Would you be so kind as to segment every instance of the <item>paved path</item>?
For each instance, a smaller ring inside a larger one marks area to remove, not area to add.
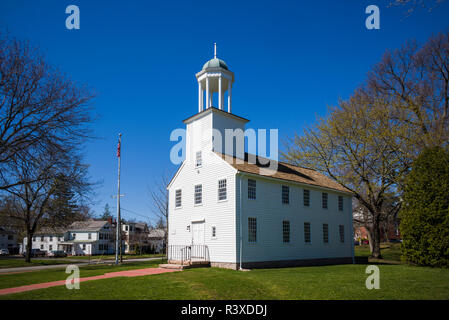
[[[80,259],[76,260],[74,259],[73,263],[62,264],[48,265],[38,266],[22,267],[4,268],[0,268],[0,275],[4,274],[15,273],[44,270],[51,269],[56,269],[60,268],[65,269],[69,265],[75,265],[79,266],[92,265],[114,263],[116,260],[91,260],[90,264],[85,260]],[[124,263],[144,261],[160,260],[163,257],[154,257],[150,258],[146,258],[124,259],[123,262]],[[69,259],[65,261],[70,261]]]
[[[144,268],[146,269],[141,269],[122,271],[107,273],[102,275],[80,278],[80,282],[95,280],[112,278],[119,277],[129,277],[144,276],[148,275],[165,273],[170,272],[176,272],[180,270],[157,268]],[[12,288],[0,289],[0,295],[4,295],[40,289],[64,285],[66,284],[66,280],[60,280],[51,282],[34,284],[17,287]]]

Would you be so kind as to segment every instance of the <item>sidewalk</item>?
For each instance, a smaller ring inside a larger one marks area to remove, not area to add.
[[[158,268],[146,268],[144,269],[140,269],[124,271],[113,272],[102,275],[80,278],[80,282],[95,280],[112,278],[119,277],[131,277],[142,276],[172,272],[178,272],[179,270],[168,269]],[[17,287],[12,288],[0,289],[0,295],[4,295],[22,292],[40,289],[64,285],[66,284],[66,280],[60,280],[51,282],[34,284]]]

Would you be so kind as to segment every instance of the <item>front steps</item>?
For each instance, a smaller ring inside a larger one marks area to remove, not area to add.
[[[210,267],[210,262],[202,261],[192,261],[190,262],[186,262],[183,264],[175,262],[164,264],[160,264],[159,266],[160,268],[169,269],[183,270],[185,269],[203,267]]]

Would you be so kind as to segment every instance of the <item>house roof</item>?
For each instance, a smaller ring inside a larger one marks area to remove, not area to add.
[[[225,156],[224,154],[215,152],[238,171],[257,175],[261,176],[304,184],[325,188],[347,193],[352,193],[352,192],[334,180],[315,170],[297,166],[283,162],[271,160],[278,164],[276,171],[270,170],[269,164],[266,164],[269,159],[245,153],[245,158],[243,159],[230,156]],[[251,157],[251,156],[256,158],[255,162]]]
[[[108,221],[101,221],[90,220],[86,221],[81,221],[73,222],[68,228],[69,231],[97,231],[101,230],[104,226],[104,225],[108,224]]]
[[[249,122],[249,120],[244,118],[217,108],[213,106],[210,107],[184,120],[183,119],[183,123],[188,123],[202,116],[212,112],[215,112],[222,115],[241,121],[245,123]]]
[[[53,227],[55,228],[49,227],[43,227],[33,234],[36,236],[43,235],[63,235],[67,230],[63,228],[59,227]]]
[[[148,235],[149,238],[163,238],[165,235],[165,230],[161,229],[154,229],[150,231]]]

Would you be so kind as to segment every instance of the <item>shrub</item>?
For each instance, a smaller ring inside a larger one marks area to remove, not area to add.
[[[400,228],[403,239],[402,247],[402,260],[422,265],[445,267],[449,267],[449,151],[442,148],[436,147],[425,150],[416,160],[411,171],[408,175],[404,192],[403,203],[400,214],[401,221]]]

